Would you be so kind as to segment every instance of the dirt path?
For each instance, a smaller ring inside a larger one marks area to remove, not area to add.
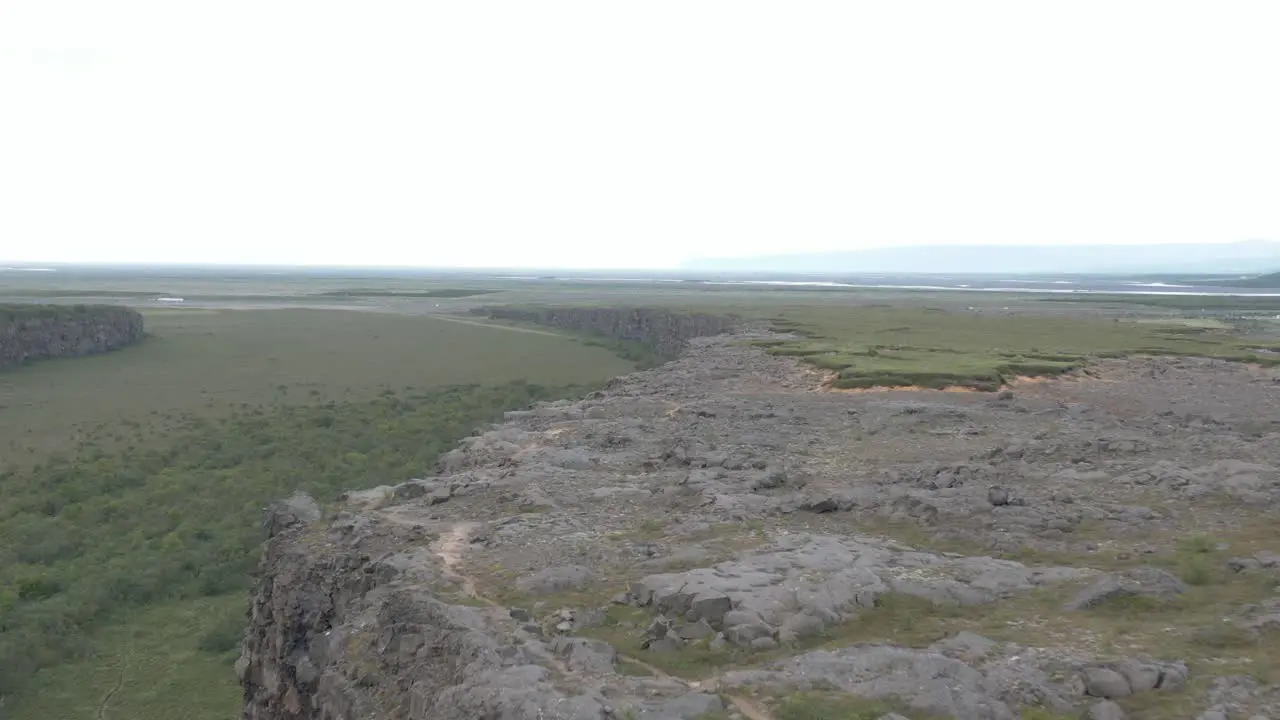
[[[97,720],[107,720],[106,710],[109,703],[114,696],[122,689],[127,670],[129,659],[132,654],[132,646],[129,652],[122,657],[120,661],[120,669],[115,684],[106,694],[101,701],[96,714]]]
[[[739,696],[726,695],[726,696],[735,709],[743,715],[749,720],[772,720],[772,718],[766,711],[753,701],[745,697]]]
[[[494,602],[478,593],[474,579],[458,570],[462,560],[462,554],[469,542],[472,534],[480,524],[475,522],[460,522],[453,525],[448,532],[441,536],[432,546],[433,551],[443,562],[447,576],[461,584],[466,594],[491,606],[498,606]]]
[[[441,560],[445,567],[446,575],[461,584],[467,595],[492,607],[499,607],[499,604],[479,593],[474,578],[461,571],[462,555],[469,543],[471,535],[480,525],[476,522],[457,522],[432,545],[432,550]],[[691,689],[701,689],[705,687],[711,692],[718,683],[718,676],[704,681],[688,681],[674,676],[640,659],[619,653],[618,658],[643,668],[654,675]],[[745,697],[721,694],[734,708],[749,720],[774,720],[771,716],[755,702]],[[100,713],[99,720],[104,720]]]

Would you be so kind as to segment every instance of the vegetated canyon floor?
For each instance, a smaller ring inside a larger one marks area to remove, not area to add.
[[[276,506],[239,671],[247,720],[316,717],[656,719],[1069,718],[1251,719],[1280,717],[1280,468],[1276,415],[1280,370],[1218,359],[1158,357],[1103,360],[1055,378],[1014,382],[1005,392],[829,391],[817,369],[751,344],[796,339],[750,325],[734,334],[694,340],[680,360],[616,380],[580,402],[561,401],[514,413],[442,458],[433,477],[352,493],[324,513],[301,495]]]

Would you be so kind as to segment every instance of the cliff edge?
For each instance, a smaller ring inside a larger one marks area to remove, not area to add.
[[[642,344],[653,351],[664,360],[674,359],[681,354],[690,339],[726,333],[733,329],[736,322],[734,318],[704,313],[675,312],[659,308],[493,307],[476,308],[473,313],[496,319],[528,323]]]
[[[112,351],[141,341],[145,335],[143,316],[131,309],[112,306],[0,305],[0,370],[46,359],[84,356]]]

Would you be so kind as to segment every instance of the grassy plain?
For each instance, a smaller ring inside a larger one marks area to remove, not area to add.
[[[1124,306],[1143,306],[1172,309],[1198,313],[1215,312],[1233,314],[1264,313],[1280,313],[1280,296],[1229,296],[1116,294],[1100,293],[1042,297],[1038,301],[1047,303],[1092,304]]]
[[[239,593],[206,598],[165,602],[147,607],[102,627],[92,637],[83,656],[41,671],[6,709],[12,719],[73,720],[102,717],[112,720],[176,718],[202,718],[230,720],[239,716],[241,693],[232,668],[236,651],[210,651],[202,647],[202,640],[229,616],[243,622],[247,599]]]
[[[161,433],[185,414],[221,415],[246,406],[368,400],[386,389],[400,390],[466,383],[504,382],[519,379],[552,385],[597,382],[629,370],[632,366],[603,348],[591,348],[550,335],[517,335],[517,343],[504,328],[452,322],[422,315],[304,309],[243,310],[153,309],[144,312],[149,337],[143,344],[100,356],[42,362],[15,372],[0,373],[0,469],[26,458],[37,459],[54,450],[64,450],[86,439],[123,436],[135,425],[147,424],[149,433]]]
[[[1207,356],[1268,365],[1280,363],[1275,341],[1242,339],[1219,324],[1144,319],[1084,317],[1053,317],[997,312],[977,312],[962,308],[908,308],[869,306],[854,311],[833,307],[787,308],[770,318],[775,329],[801,335],[798,341],[765,343],[771,354],[794,356],[833,373],[832,385],[841,388],[865,388],[881,386],[964,387],[993,391],[1013,377],[1061,374],[1086,365],[1091,359],[1145,354]]]

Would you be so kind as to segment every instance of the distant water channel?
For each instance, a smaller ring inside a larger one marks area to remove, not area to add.
[[[583,273],[546,275],[502,275],[497,277],[507,280],[546,281],[594,283],[678,283],[686,285],[755,286],[834,288],[871,288],[912,290],[1073,294],[1120,294],[1155,295],[1280,297],[1280,288],[1246,288],[1215,284],[1227,279],[1221,276],[1193,280],[1194,284],[1173,280],[1136,276],[1061,276],[1021,277],[1009,276],[873,274],[829,276],[780,274],[776,276],[760,274],[738,276],[678,273],[667,274]]]
[[[836,287],[1001,292],[1082,294],[1130,294],[1153,295],[1280,297],[1280,290],[1261,288],[1244,288],[1198,284],[1192,285],[1111,278],[1037,279],[885,275],[881,276],[863,276],[836,281],[767,280],[763,279],[706,281],[712,284],[759,284],[781,286],[791,285]]]

